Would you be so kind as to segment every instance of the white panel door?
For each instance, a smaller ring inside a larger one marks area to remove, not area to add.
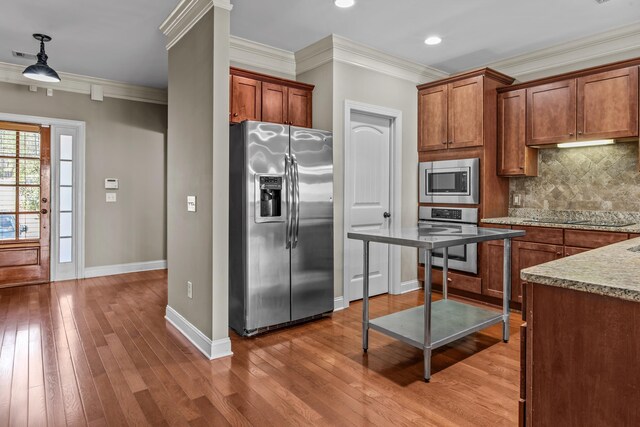
[[[347,149],[349,162],[345,167],[345,178],[350,185],[346,188],[345,201],[348,207],[345,222],[345,230],[375,230],[388,227],[390,220],[384,217],[385,212],[390,212],[390,197],[391,119],[353,112],[351,116],[350,137]],[[369,258],[370,283],[369,296],[389,292],[389,246],[383,244],[371,243]],[[363,245],[362,241],[348,239],[347,247],[348,253],[345,259],[345,268],[347,272],[349,301],[362,299],[363,259]]]

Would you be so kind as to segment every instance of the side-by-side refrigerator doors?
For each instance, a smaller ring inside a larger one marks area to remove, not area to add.
[[[246,292],[245,301],[246,331],[290,321],[289,250],[287,246],[287,188],[288,182],[285,161],[289,154],[289,126],[256,122],[245,122],[245,150],[247,170],[244,176],[247,193],[246,218]]]
[[[332,133],[304,128],[291,127],[291,145],[290,150],[294,174],[298,177],[294,181],[294,195],[295,199],[292,225],[291,262],[291,320],[296,320],[331,311],[334,307],[333,264],[333,174]]]

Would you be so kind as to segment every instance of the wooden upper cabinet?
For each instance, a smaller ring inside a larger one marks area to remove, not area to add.
[[[284,86],[272,83],[264,82],[262,85],[262,120],[268,122],[283,123],[287,123],[288,119],[288,88]]]
[[[600,138],[618,138],[638,136],[638,67],[634,66],[577,78],[577,135],[579,140],[590,140]]]
[[[262,83],[257,80],[239,76],[232,76],[232,93],[230,97],[231,101],[231,122],[238,123],[247,120],[262,120],[261,112],[262,110],[261,104],[262,98],[261,87]]]
[[[419,151],[428,151],[479,146],[483,146],[483,76],[476,76],[444,84],[419,90]]]
[[[498,97],[498,174],[502,176],[537,176],[538,164],[538,155],[537,150],[526,146],[526,89],[501,93]]]
[[[448,85],[444,84],[436,87],[424,89],[419,91],[419,151],[428,151],[446,149],[448,141],[447,114],[447,91]]]
[[[534,145],[555,144],[561,142],[576,141],[576,79],[565,80],[534,87],[527,89],[527,145]]]
[[[449,148],[459,148],[479,146],[483,146],[483,76],[479,76],[453,82],[448,85],[448,140]]]
[[[312,127],[312,94],[310,91],[296,88],[288,88],[287,106],[288,110],[288,122],[290,125],[302,127]]]
[[[284,124],[289,124],[302,127],[312,127],[312,93],[315,86],[231,67],[230,72],[230,122],[237,123],[247,120],[254,120]]]

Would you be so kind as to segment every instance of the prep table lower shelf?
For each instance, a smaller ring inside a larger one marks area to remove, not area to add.
[[[431,344],[433,350],[472,333],[503,321],[503,314],[498,312],[451,300],[440,300],[432,303],[431,310],[432,325],[431,334]],[[418,348],[423,349],[424,343],[424,305],[370,320],[369,327]]]

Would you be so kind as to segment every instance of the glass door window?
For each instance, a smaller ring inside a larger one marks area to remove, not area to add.
[[[41,146],[40,133],[0,129],[0,241],[11,241],[36,240],[40,239],[40,228],[41,215],[40,211],[41,175]]]

